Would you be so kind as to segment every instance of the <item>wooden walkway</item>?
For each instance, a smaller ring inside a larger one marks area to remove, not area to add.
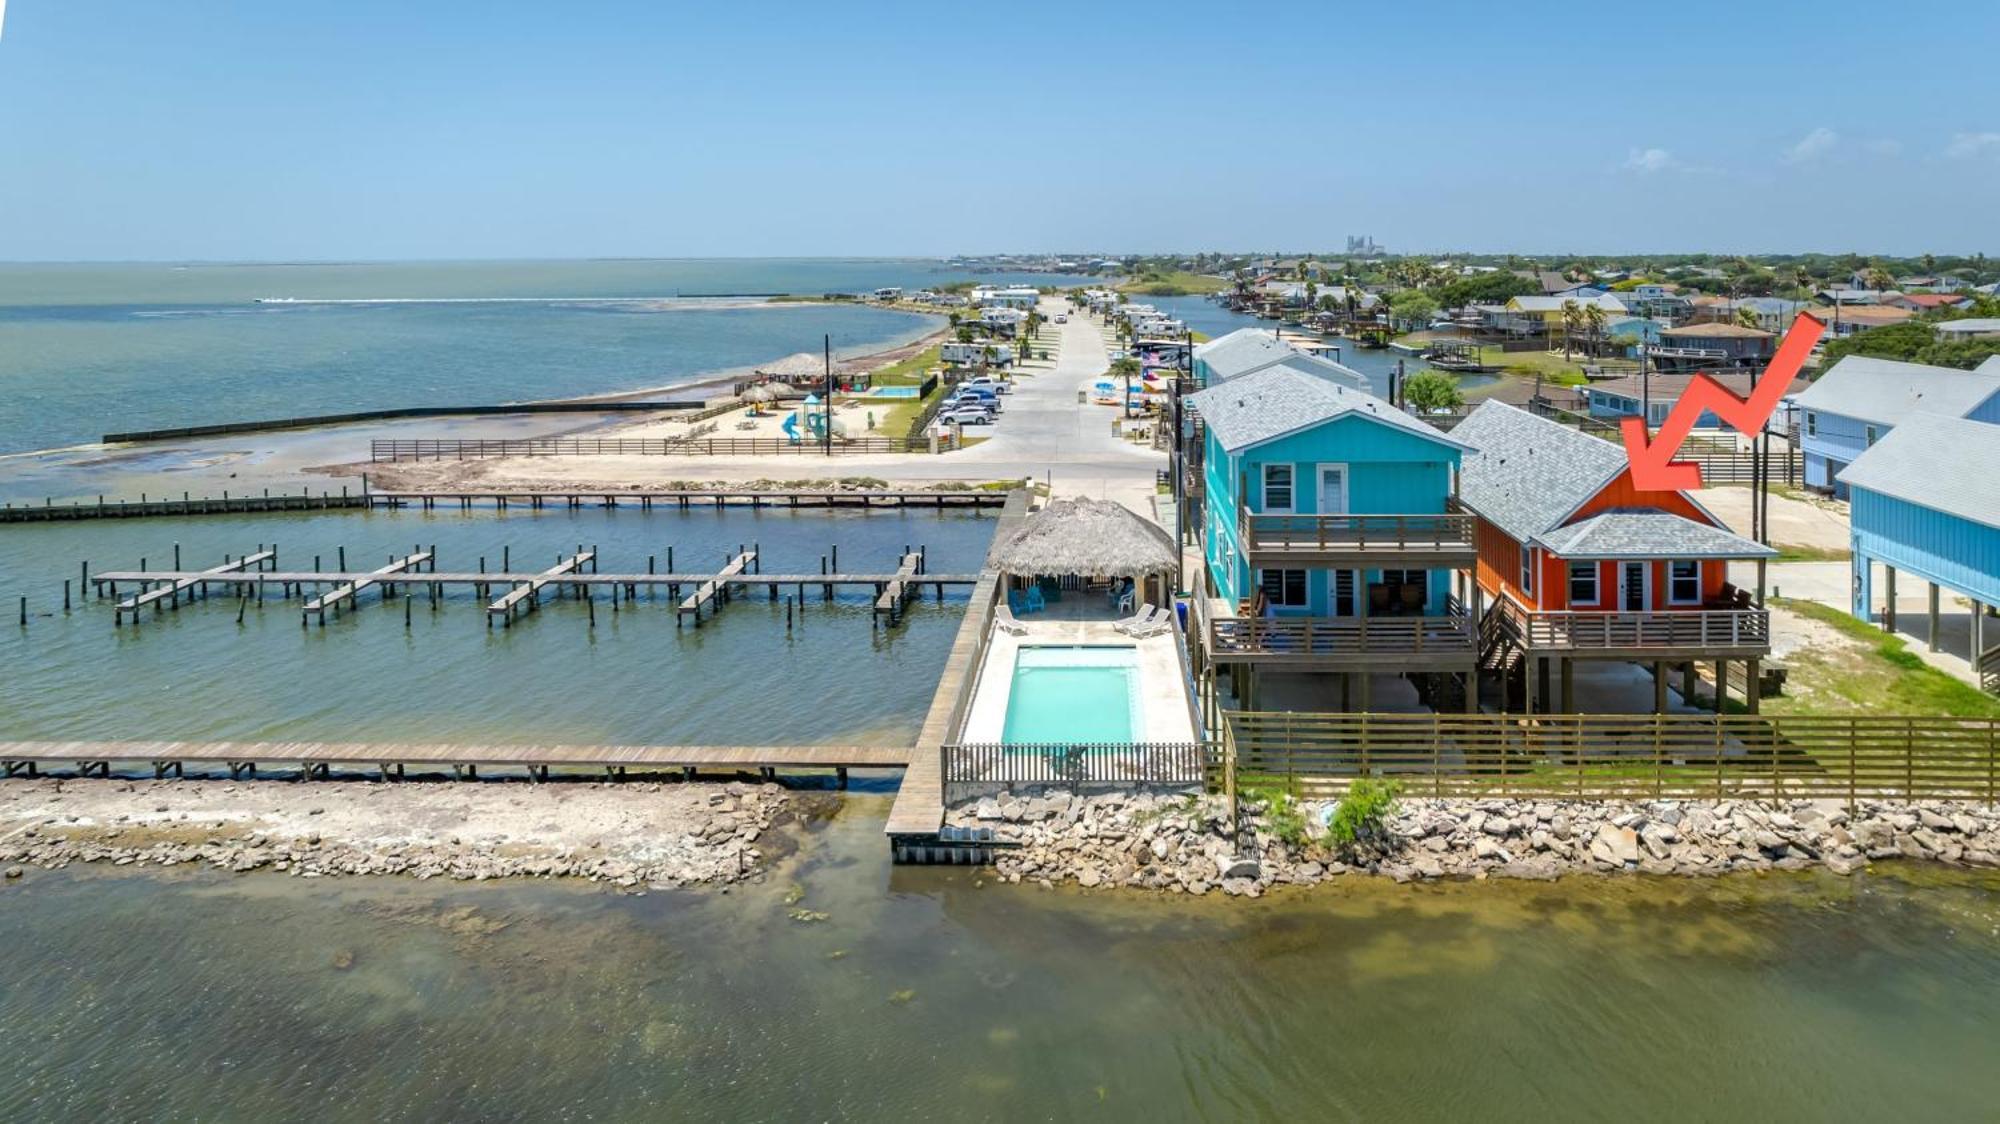
[[[358,576],[305,603],[302,612],[307,615],[317,612],[320,625],[325,625],[327,609],[334,608],[337,614],[339,604],[351,602],[360,591],[372,585],[380,584],[383,578],[419,569],[433,557],[429,551],[419,551],[390,562],[385,566]],[[390,591],[384,586],[385,597]]]
[[[877,615],[886,615],[892,624],[896,621],[915,588],[921,584],[912,580],[921,574],[925,558],[922,552],[910,551],[902,556],[895,576],[881,586],[881,590],[876,599],[874,608]]]
[[[233,776],[254,775],[259,765],[296,768],[300,779],[325,779],[333,765],[355,765],[377,769],[386,780],[402,777],[406,766],[450,767],[461,778],[475,778],[479,767],[525,769],[531,779],[546,779],[550,768],[595,768],[617,778],[628,772],[678,770],[691,777],[699,770],[731,771],[793,769],[834,770],[843,777],[848,768],[905,768],[911,751],[907,747],[857,746],[468,745],[425,743],[350,744],[313,742],[23,741],[0,743],[0,760],[5,776],[34,776],[42,766],[71,767],[84,776],[108,776],[114,762],[149,762],[156,777],[180,776],[184,764],[224,765]]]
[[[747,573],[757,562],[757,551],[742,551],[736,555],[714,576],[701,582],[691,594],[678,606],[677,615],[682,618],[692,615],[697,628],[701,622],[701,610],[703,605],[727,599],[727,586],[734,577]]]
[[[557,578],[576,573],[593,562],[596,556],[594,551],[580,551],[566,558],[560,559],[556,565],[524,582],[518,584],[509,592],[488,605],[488,614],[502,614],[510,625],[514,608],[525,601],[531,610],[538,605],[540,591]]]
[[[191,580],[195,584],[248,589],[259,585],[302,586],[337,585],[372,576],[367,572],[315,571],[257,571],[226,573],[151,570],[147,571],[104,571],[90,575],[91,584],[101,589],[124,585],[154,586],[169,581]],[[900,578],[913,586],[972,586],[980,580],[979,574],[953,573],[909,575],[901,573],[732,574],[727,578],[731,585],[768,586],[884,586]],[[561,574],[561,584],[583,586],[665,587],[696,584],[716,579],[717,573],[590,573]],[[421,586],[494,586],[532,582],[547,576],[540,572],[491,572],[424,571],[396,584]]]
[[[137,594],[115,605],[114,622],[122,621],[122,614],[132,612],[136,623],[138,609],[150,604],[158,610],[159,603],[171,598],[177,608],[180,593],[205,589],[206,583],[199,576],[181,578],[158,586],[148,591]],[[277,552],[273,549],[260,551],[200,572],[201,575],[218,575],[240,571],[275,560]]]
[[[787,491],[757,490],[684,490],[592,492],[568,490],[400,491],[367,491],[311,492],[209,497],[156,498],[144,493],[139,500],[117,499],[56,504],[50,498],[41,505],[9,503],[0,507],[0,523],[376,508],[421,508],[456,507],[467,511],[480,506],[578,509],[587,507],[689,510],[698,507],[748,506],[755,508],[994,508],[1003,505],[1008,493],[983,489],[945,490]]]

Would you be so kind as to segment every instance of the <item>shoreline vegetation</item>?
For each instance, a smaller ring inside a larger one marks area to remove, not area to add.
[[[1116,286],[1117,292],[1138,296],[1174,296],[1207,295],[1228,290],[1231,283],[1223,278],[1181,270],[1147,270]]]

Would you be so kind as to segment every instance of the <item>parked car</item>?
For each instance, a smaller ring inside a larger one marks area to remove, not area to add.
[[[1058,324],[1065,324],[1068,322],[1068,318],[1067,314],[1057,314],[1054,319],[1054,322]]]
[[[1000,394],[1010,393],[1012,389],[1011,383],[988,376],[979,376],[968,380],[962,384],[962,388],[983,389],[989,389]]]
[[[994,423],[995,418],[992,412],[982,407],[967,405],[940,412],[939,420],[946,424],[969,425],[989,425]]]

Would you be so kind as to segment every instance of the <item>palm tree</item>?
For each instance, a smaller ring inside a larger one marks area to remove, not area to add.
[[[1935,274],[1937,263],[1937,259],[1935,255],[1927,252],[1921,256],[1920,260],[1923,271],[1927,276]]]
[[[1895,284],[1891,273],[1877,265],[1870,268],[1866,275],[1866,280],[1870,288],[1879,292],[1890,289]]]
[[[1761,328],[1760,316],[1756,309],[1745,304],[1736,308],[1734,318],[1736,324],[1741,327],[1748,328]]]
[[[1585,321],[1585,315],[1579,302],[1572,298],[1565,300],[1561,308],[1561,318],[1564,335],[1564,355],[1567,362],[1572,356],[1572,339],[1581,329]]]
[[[1590,343],[1590,349],[1593,357],[1601,352],[1601,342],[1608,323],[1608,316],[1600,305],[1593,303],[1585,307],[1584,312]]]
[[[1121,415],[1129,416],[1131,380],[1143,373],[1143,367],[1137,359],[1128,356],[1119,358],[1111,364],[1110,373],[1123,379],[1123,396],[1121,400]]]
[[[1801,299],[1806,299],[1818,288],[1818,282],[1811,270],[1803,266],[1793,268],[1792,277],[1794,284],[1801,292]]]

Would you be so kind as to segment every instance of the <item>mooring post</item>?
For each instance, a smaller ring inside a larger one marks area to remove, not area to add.
[[[345,559],[344,545],[337,548],[338,552],[337,558],[338,562],[338,570],[344,574],[347,570]]]
[[[71,611],[71,582],[65,578],[64,585],[63,609],[66,614]]]

